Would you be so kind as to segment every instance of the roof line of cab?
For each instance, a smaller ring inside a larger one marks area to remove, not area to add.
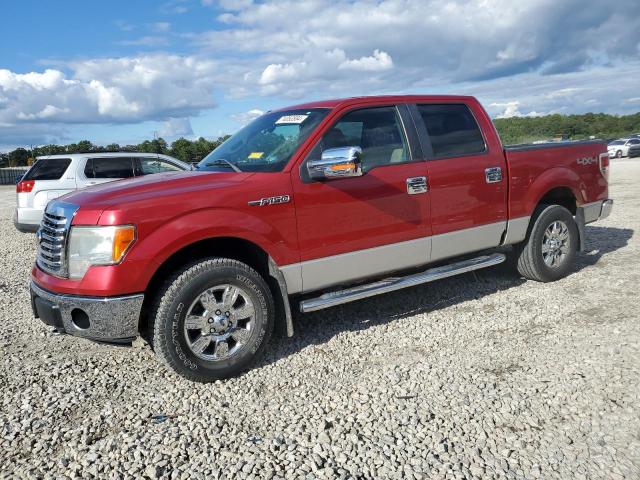
[[[476,101],[475,97],[471,96],[451,95],[387,95],[383,96],[365,96],[342,98],[308,102],[304,103],[271,110],[273,112],[291,110],[320,108],[328,108],[332,109],[353,104],[388,102],[399,103],[412,103],[422,101],[440,101],[445,102]]]

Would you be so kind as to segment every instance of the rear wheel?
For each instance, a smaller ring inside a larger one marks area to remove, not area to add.
[[[230,377],[240,373],[251,365],[263,352],[273,330],[274,320],[274,305],[270,290],[260,275],[246,264],[230,259],[216,258],[200,261],[175,274],[165,285],[156,304],[153,343],[156,353],[162,362],[187,379],[204,382]]]
[[[514,246],[514,251],[517,269],[522,276],[529,279],[544,282],[554,281],[564,277],[569,274],[579,242],[579,235],[577,225],[572,215],[566,208],[556,205],[546,205],[538,208],[534,217],[534,222],[524,242]]]

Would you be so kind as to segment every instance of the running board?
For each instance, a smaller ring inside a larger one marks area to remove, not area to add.
[[[362,299],[377,295],[402,289],[465,273],[499,264],[505,261],[506,257],[504,254],[496,253],[490,255],[486,255],[442,266],[429,269],[423,272],[403,277],[388,278],[380,281],[343,290],[326,293],[318,297],[300,302],[300,311],[304,313],[315,311]]]

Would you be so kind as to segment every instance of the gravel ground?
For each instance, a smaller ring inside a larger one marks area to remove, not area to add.
[[[159,367],[150,349],[137,341],[132,349],[100,345],[69,337],[55,336],[31,315],[27,290],[28,274],[34,255],[34,237],[16,232],[10,222],[13,191],[5,186],[0,191],[1,245],[0,274],[0,394],[0,477],[52,477],[281,478],[640,478],[640,309],[638,301],[640,242],[640,160],[613,161],[611,191],[616,204],[611,218],[587,228],[589,253],[581,253],[573,275],[553,285],[522,281],[503,266],[297,318],[294,339],[274,339],[263,362],[240,378],[207,385],[190,383]]]

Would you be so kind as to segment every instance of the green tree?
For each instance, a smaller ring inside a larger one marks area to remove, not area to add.
[[[28,151],[21,147],[16,149],[9,153],[9,167],[22,166],[27,166],[27,160],[30,156]]]

